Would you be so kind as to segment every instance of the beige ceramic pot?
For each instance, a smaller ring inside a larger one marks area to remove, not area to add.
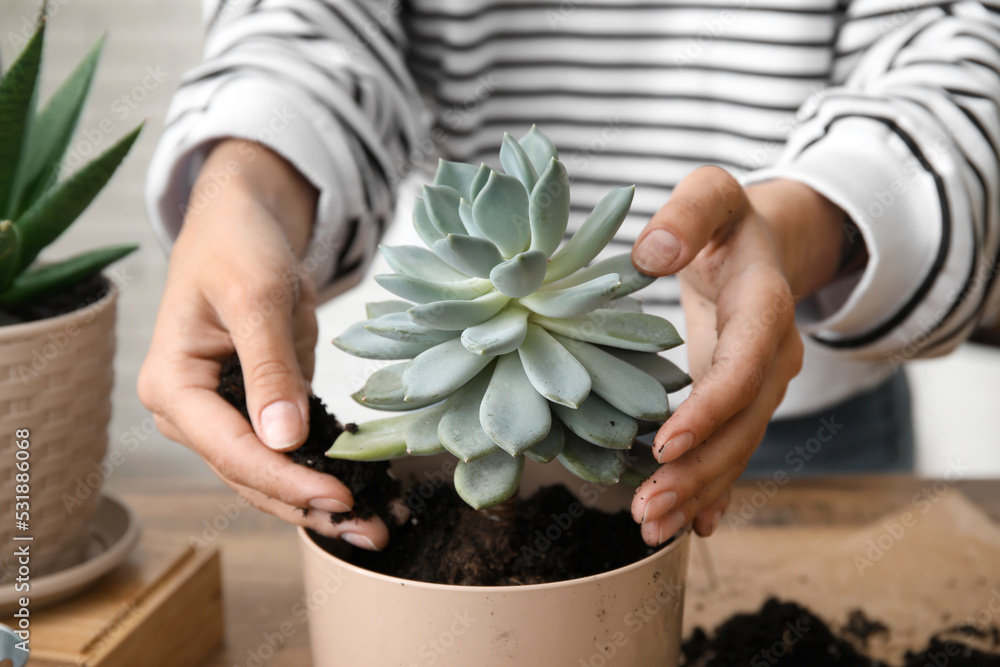
[[[75,565],[85,557],[89,539],[88,527],[99,500],[99,489],[104,477],[100,466],[106,450],[112,385],[117,291],[112,286],[104,297],[89,306],[64,315],[40,321],[0,327],[0,517],[0,541],[4,546],[0,568],[0,584],[9,584],[18,569],[13,554],[15,547],[27,543],[13,541],[14,536],[30,536],[30,568],[34,578]],[[28,464],[28,487],[19,486],[17,463]],[[18,530],[15,522],[27,508],[27,530]],[[14,505],[22,495],[27,495],[28,507]]]
[[[468,587],[420,583],[386,576],[358,568],[325,551],[300,528],[313,667],[603,667],[616,664],[631,667],[671,667],[677,664],[680,644],[684,587],[688,563],[689,533],[685,531],[672,544],[640,562],[596,576],[550,584],[496,587]],[[542,484],[564,482],[583,504],[611,511],[626,508],[631,500],[631,489],[587,484],[567,473],[558,462],[542,466],[528,461],[521,495],[529,495]],[[401,476],[416,485],[439,484],[451,470],[447,458],[401,460]],[[549,537],[558,540],[557,520]],[[350,547],[338,544],[342,556]]]

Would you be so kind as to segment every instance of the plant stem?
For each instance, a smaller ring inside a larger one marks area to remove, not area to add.
[[[515,518],[519,503],[517,495],[497,505],[485,509],[479,510],[480,514],[491,521],[496,522],[498,527],[498,532],[507,532],[513,530]]]

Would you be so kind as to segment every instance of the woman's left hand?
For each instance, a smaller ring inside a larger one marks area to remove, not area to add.
[[[845,247],[846,216],[842,211],[803,183],[787,180],[775,180],[744,188],[727,172],[714,166],[695,170],[677,186],[667,204],[650,221],[631,252],[634,264],[645,273],[660,277],[678,272],[687,324],[687,342],[691,376],[695,379],[691,394],[657,432],[652,450],[662,466],[637,489],[631,510],[648,545],[660,544],[693,520],[695,532],[705,537],[715,530],[729,502],[732,485],[746,468],[790,382],[802,366],[803,345],[794,322],[795,301],[826,285],[837,275]]]

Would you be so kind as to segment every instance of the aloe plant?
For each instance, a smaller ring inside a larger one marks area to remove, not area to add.
[[[635,186],[615,189],[599,202],[576,233],[563,244],[571,207],[568,174],[551,141],[535,127],[519,140],[505,134],[499,156],[504,171],[441,160],[432,185],[425,186],[413,209],[413,225],[426,247],[406,246],[380,248],[394,273],[375,276],[377,283],[401,299],[367,304],[367,319],[351,326],[333,342],[351,355],[378,360],[405,360],[377,370],[353,398],[368,407],[406,414],[368,422],[338,437],[327,456],[353,460],[382,460],[447,451],[458,458],[454,482],[459,495],[476,510],[491,507],[515,496],[526,457],[546,463],[556,460],[585,481],[609,485],[619,482],[628,471],[627,455],[639,433],[651,431],[669,415],[668,394],[688,384],[691,378],[657,353],[683,343],[673,326],[662,318],[642,312],[641,303],[630,295],[654,280],[635,269],[627,253],[592,263],[619,229],[631,205]]]
[[[138,137],[141,126],[135,129],[95,159],[65,179],[59,180],[60,168],[77,126],[103,46],[103,39],[98,41],[75,70],[56,91],[41,111],[37,110],[38,85],[46,26],[43,18],[37,30],[20,55],[0,80],[0,307],[14,305],[41,298],[68,288],[135,250],[136,244],[122,244],[85,252],[55,264],[32,266],[39,253],[65,231],[89,205],[109,180]]]

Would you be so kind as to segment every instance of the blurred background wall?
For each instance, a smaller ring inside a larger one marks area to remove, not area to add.
[[[42,99],[63,79],[102,33],[109,35],[94,89],[74,147],[81,153],[102,150],[140,121],[147,121],[144,134],[108,189],[86,213],[83,220],[52,247],[53,258],[106,243],[137,241],[143,248],[120,265],[127,285],[122,291],[119,313],[114,415],[110,430],[110,445],[123,451],[123,462],[110,472],[112,486],[115,478],[183,475],[213,477],[197,456],[160,436],[135,393],[136,378],[149,342],[166,273],[166,261],[149,228],[142,199],[145,173],[173,92],[184,71],[199,61],[201,50],[200,0],[50,0],[52,14],[45,57]],[[1000,350],[967,345],[948,358],[914,363],[908,368],[914,386],[920,473],[937,477],[958,466],[968,476],[1000,476]],[[344,369],[348,359],[327,343],[360,313],[366,294],[357,290],[325,306],[322,310],[317,390],[344,420],[362,418],[345,393],[358,387],[363,378],[357,364],[335,377],[332,368]],[[29,34],[39,4],[37,0],[1,0],[0,5],[0,56],[6,68]],[[113,128],[106,136],[98,128],[109,118]]]

